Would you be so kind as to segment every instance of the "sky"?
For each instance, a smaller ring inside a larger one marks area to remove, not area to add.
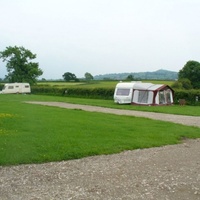
[[[94,75],[113,73],[155,71],[159,69],[164,69],[178,72],[190,60],[200,61],[200,0],[84,0],[0,0],[0,51],[4,51],[9,46],[22,46],[38,56],[33,62],[38,62],[44,74],[39,78],[52,79],[62,79],[62,75],[66,72],[74,73],[78,78],[84,77],[86,71]],[[7,73],[6,68],[6,63],[0,60],[0,78],[4,78]]]

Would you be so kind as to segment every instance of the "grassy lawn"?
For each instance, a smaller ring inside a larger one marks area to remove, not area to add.
[[[99,113],[93,113],[80,110],[72,110],[38,105],[34,105],[23,103],[23,101],[31,100],[50,101],[67,101],[68,98],[31,95],[0,95],[0,165],[13,165],[25,163],[40,163],[52,161],[57,161],[80,158],[93,155],[117,153],[126,150],[131,150],[139,148],[148,148],[152,147],[179,143],[182,137],[192,138],[196,138],[200,137],[200,133],[199,128],[180,125],[167,122],[158,121],[142,118]],[[103,101],[108,106],[112,101]],[[98,99],[99,104],[102,101]],[[95,100],[92,101],[95,105]]]

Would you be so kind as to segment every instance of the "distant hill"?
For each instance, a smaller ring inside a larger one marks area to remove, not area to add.
[[[174,80],[178,78],[178,72],[170,71],[162,69],[159,69],[159,70],[152,72],[144,72],[132,73],[134,72],[126,73],[114,73],[110,74],[98,75],[94,76],[94,79],[97,80],[122,80],[126,79],[128,75],[132,75],[134,78],[135,79],[140,80],[144,79],[153,80]]]

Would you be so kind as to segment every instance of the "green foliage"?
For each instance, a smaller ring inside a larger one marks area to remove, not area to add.
[[[34,99],[39,101],[48,100],[54,101],[65,100],[66,98],[31,95],[2,95],[0,101],[1,105],[0,118],[0,165],[14,165],[26,163],[39,163],[75,159],[93,155],[110,154],[121,152],[125,150],[129,150],[153,147],[179,143],[181,138],[196,138],[200,137],[199,128],[186,126],[165,122],[143,118],[116,115],[82,111],[83,110],[72,110],[38,105],[34,105],[23,103],[25,101]]]
[[[37,63],[32,62],[32,60],[36,58],[36,54],[34,54],[29,50],[28,50],[23,47],[16,47],[18,46],[10,47],[11,46],[5,48],[7,49],[1,52],[0,53],[0,58],[4,59],[3,60],[3,62],[7,62],[6,66],[7,68],[8,74],[6,78],[10,81],[8,82],[27,82],[31,84],[31,85],[36,83],[36,78],[43,74],[42,70],[40,69],[39,68],[39,64]]]
[[[68,88],[65,89],[66,93],[65,91],[65,96],[73,96],[77,97],[92,98],[108,99],[112,99],[114,92],[114,90],[113,89],[103,88]]]
[[[86,81],[90,81],[94,79],[92,75],[90,73],[86,72],[85,75],[85,79]]]
[[[194,89],[196,89],[200,88],[200,63],[196,61],[188,61],[185,65],[179,72],[179,79],[183,79],[185,78],[190,80],[192,85]]]
[[[43,94],[52,95],[56,95],[61,96],[63,94],[64,90],[61,88],[52,87],[44,86],[32,86],[31,89],[31,93],[34,94]]]
[[[190,80],[185,78],[179,80],[173,83],[171,87],[174,89],[184,89],[189,90],[193,88],[193,87]]]
[[[92,98],[109,99],[113,99],[114,89],[106,88],[68,88],[49,87],[47,86],[35,86],[31,88],[32,93],[35,94],[41,94],[56,95],[70,97],[77,97]]]
[[[68,72],[67,72],[63,74],[63,77],[66,82],[74,81],[77,82],[80,80],[78,79],[77,79],[76,75],[72,73]]]
[[[5,84],[0,84],[0,91],[3,89],[4,85]]]
[[[182,83],[180,81],[176,81],[170,86],[174,89],[183,89]]]
[[[133,81],[134,80],[134,76],[131,74],[127,76],[126,80],[129,81]]]
[[[119,84],[119,81],[108,80],[106,81],[92,80],[94,81],[87,82],[83,81],[77,82],[70,82],[58,81],[54,81],[38,82],[37,85],[49,86],[54,87],[63,87],[61,88],[69,87],[71,88],[74,87],[93,88],[113,88],[113,90],[118,82]],[[150,82],[154,84],[165,84],[171,86],[174,82],[175,81],[167,80],[145,80],[141,81],[145,83],[145,82],[149,83]]]
[[[174,99],[175,103],[179,104],[177,103],[179,103],[179,99],[185,99],[187,104],[190,105],[200,105],[200,90],[196,90],[192,89],[194,90],[175,90],[175,95]],[[197,100],[198,98],[198,102]]]

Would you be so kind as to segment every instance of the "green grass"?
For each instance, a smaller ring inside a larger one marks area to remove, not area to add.
[[[120,82],[118,81],[104,81],[92,80],[94,81],[86,82],[53,82],[38,82],[38,85],[46,85],[56,87],[61,87],[59,88],[66,87],[81,87],[86,88],[84,87],[90,88],[94,88],[98,87],[103,88],[115,88],[116,84]],[[155,84],[165,84],[171,86],[174,82],[175,81],[161,80],[142,80],[142,82],[148,82]]]
[[[64,88],[63,87],[73,88],[75,87],[75,88],[79,87],[84,88],[94,88],[98,87],[103,88],[115,88],[116,84],[120,81],[99,81],[93,80],[95,81],[85,82],[63,82],[65,81],[61,82],[40,82],[36,84],[40,85],[56,87]]]
[[[87,156],[117,153],[126,150],[131,150],[139,148],[147,148],[179,143],[181,138],[195,138],[200,137],[200,133],[199,128],[186,126],[165,122],[141,118],[126,116],[120,116],[109,114],[97,113],[93,113],[80,110],[74,110],[22,103],[29,100],[54,101],[62,101],[66,98],[31,95],[0,95],[0,165],[14,165],[26,163],[40,163],[52,161],[57,161],[81,158]]]

